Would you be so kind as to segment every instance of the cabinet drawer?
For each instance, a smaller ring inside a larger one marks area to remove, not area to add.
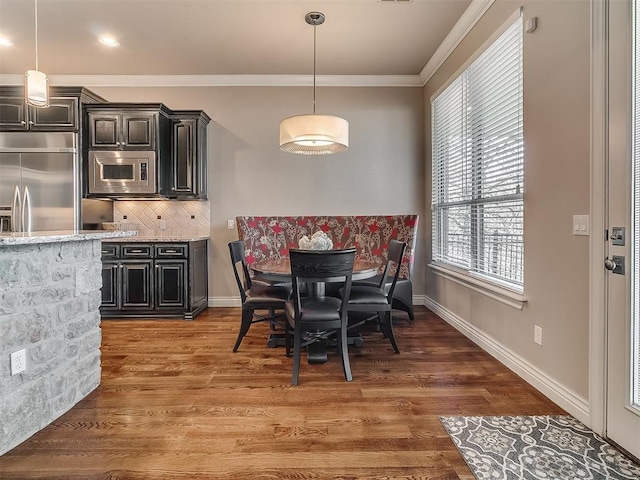
[[[188,248],[188,244],[157,244],[155,254],[156,258],[187,258]]]
[[[112,243],[107,243],[103,242],[101,248],[101,254],[102,258],[118,258],[120,250],[120,245]]]
[[[153,258],[153,245],[147,244],[125,244],[121,245],[121,249],[120,258]]]

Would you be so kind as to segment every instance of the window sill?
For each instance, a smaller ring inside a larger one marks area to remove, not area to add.
[[[442,277],[453,282],[464,286],[476,292],[486,296],[518,310],[522,310],[527,300],[524,295],[509,289],[484,281],[465,272],[458,271],[451,268],[436,264],[430,263],[428,266],[432,269],[435,275]]]

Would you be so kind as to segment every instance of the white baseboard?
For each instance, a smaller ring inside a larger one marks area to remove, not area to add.
[[[241,307],[241,300],[239,296],[234,297],[208,297],[208,307],[216,308],[219,307]]]
[[[427,297],[424,295],[413,295],[412,299],[413,305],[426,306],[427,302]]]
[[[424,296],[424,305],[491,355],[529,383],[554,402],[587,426],[590,424],[590,412],[588,400],[581,397],[557,382],[539,369],[474,326],[428,297]]]

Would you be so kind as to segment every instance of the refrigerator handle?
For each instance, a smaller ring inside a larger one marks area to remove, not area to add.
[[[22,232],[31,233],[31,203],[29,191],[26,185],[23,192],[22,213]]]
[[[14,193],[11,208],[11,231],[16,232],[22,232],[21,223],[21,209],[20,190],[17,184],[14,189]]]

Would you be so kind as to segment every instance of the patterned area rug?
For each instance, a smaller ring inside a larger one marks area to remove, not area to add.
[[[440,417],[441,422],[477,479],[506,480],[543,480],[606,479],[625,480],[640,479],[640,466],[634,463],[605,441],[571,416],[496,416],[492,417],[470,416]]]

